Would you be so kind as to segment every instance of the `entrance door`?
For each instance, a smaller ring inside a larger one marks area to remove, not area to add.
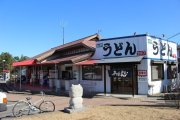
[[[111,66],[111,69],[109,73],[111,78],[111,91],[112,93],[121,94],[131,94],[136,91],[135,90],[134,88],[136,84],[134,83],[136,83],[136,79],[133,77],[135,72],[133,68],[135,66],[120,66],[114,65],[116,66]]]

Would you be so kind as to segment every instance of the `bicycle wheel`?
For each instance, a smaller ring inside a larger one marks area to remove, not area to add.
[[[53,102],[51,101],[44,101],[40,104],[39,109],[43,112],[53,112],[55,110],[55,106]]]
[[[12,110],[14,116],[17,117],[21,117],[23,115],[28,115],[30,112],[30,108],[28,103],[24,101],[20,101],[18,102],[17,102],[14,106]]]

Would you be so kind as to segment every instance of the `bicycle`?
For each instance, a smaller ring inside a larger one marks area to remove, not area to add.
[[[45,93],[41,91],[41,99],[33,103],[31,101],[31,97],[26,97],[26,100],[22,100],[17,102],[13,107],[12,112],[15,118],[16,117],[21,117],[23,115],[29,115],[30,113],[30,111],[37,111],[41,113],[44,112],[53,112],[55,109],[55,104],[51,101],[47,101],[44,99]]]

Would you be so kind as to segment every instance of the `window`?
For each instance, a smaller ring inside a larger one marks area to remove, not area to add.
[[[176,78],[177,77],[176,73],[177,75],[177,68],[175,64],[168,64],[167,67],[167,78],[170,79]]]
[[[102,80],[102,67],[97,65],[84,65],[86,66],[82,66],[82,79],[85,80]]]
[[[151,66],[152,71],[151,75],[152,73],[152,80],[156,81],[154,80],[160,80],[164,79],[164,69],[163,65],[165,64],[159,63],[152,63],[152,68]]]

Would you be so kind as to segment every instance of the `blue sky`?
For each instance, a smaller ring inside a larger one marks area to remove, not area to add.
[[[96,33],[100,30],[100,35],[104,38],[118,37],[132,35],[135,31],[138,34],[143,34],[147,32],[151,35],[154,35],[161,38],[164,33],[166,38],[168,38],[180,32],[180,0],[0,0],[0,52],[8,52],[14,56],[19,56],[23,55],[27,56],[32,57],[47,50],[51,48],[62,44],[62,25],[65,29],[65,43]],[[180,34],[170,40],[180,44]]]

